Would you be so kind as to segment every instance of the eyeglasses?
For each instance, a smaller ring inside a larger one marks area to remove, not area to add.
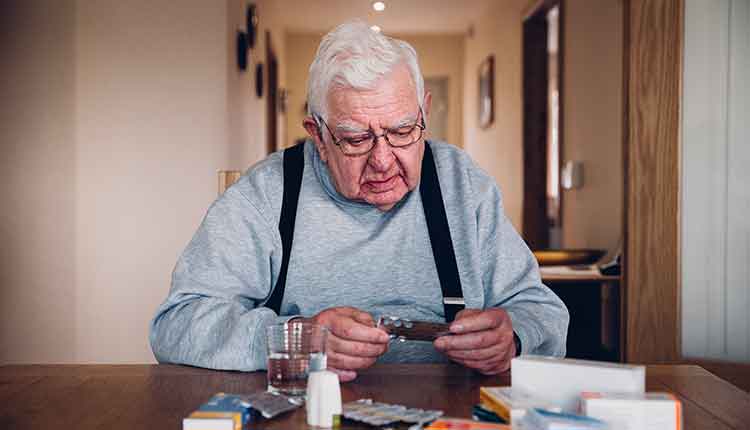
[[[324,120],[320,116],[316,116],[324,125],[332,137],[334,144],[340,148],[345,155],[352,156],[359,156],[369,153],[375,145],[378,138],[383,137],[391,147],[402,148],[412,145],[420,140],[426,127],[422,110],[420,106],[419,111],[419,119],[413,124],[407,125],[392,129],[387,129],[383,134],[378,135],[371,129],[366,132],[351,136],[338,139]]]

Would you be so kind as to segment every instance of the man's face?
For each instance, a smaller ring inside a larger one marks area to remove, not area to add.
[[[359,156],[347,156],[335,145],[329,132],[322,125],[320,133],[311,118],[306,118],[305,126],[315,142],[322,159],[326,162],[338,192],[350,200],[366,201],[383,211],[389,210],[417,186],[421,173],[421,164],[424,151],[424,138],[407,147],[393,148],[383,138],[379,138],[370,152]],[[328,116],[327,123],[337,140],[358,135],[371,130],[378,135],[407,123],[413,124],[419,120],[419,111],[414,84],[406,66],[397,66],[391,74],[381,79],[374,90],[359,90],[340,88],[332,89],[328,95]],[[424,115],[428,115],[430,98],[427,94],[424,105]]]

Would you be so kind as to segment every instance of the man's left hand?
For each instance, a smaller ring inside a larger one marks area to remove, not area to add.
[[[452,335],[442,336],[434,341],[435,348],[443,353],[452,360],[474,369],[486,375],[502,373],[510,368],[510,361],[516,354],[513,329],[510,317],[505,310],[498,308],[492,308],[487,310],[473,309],[465,309],[459,312],[450,327]]]

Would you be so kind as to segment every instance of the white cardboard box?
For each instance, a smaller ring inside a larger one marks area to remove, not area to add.
[[[680,430],[682,426],[682,418],[681,403],[674,395],[667,393],[626,394],[620,393],[583,393],[581,397],[581,410],[585,415],[607,422],[612,430]]]
[[[645,393],[645,366],[559,358],[527,355],[513,358],[511,365],[511,385],[527,391],[540,398],[544,399],[553,404],[560,405],[565,412],[576,412],[579,408],[581,392],[614,392],[638,394]]]
[[[539,399],[535,397],[526,391],[518,388],[503,386],[496,387],[480,387],[480,402],[490,409],[513,426],[519,426],[528,409],[535,408],[540,408],[555,412],[560,412],[561,408],[555,405]]]

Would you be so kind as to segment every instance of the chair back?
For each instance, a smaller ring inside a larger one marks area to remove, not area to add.
[[[218,178],[218,196],[223,195],[224,191],[237,181],[241,177],[241,172],[236,170],[217,170]]]

